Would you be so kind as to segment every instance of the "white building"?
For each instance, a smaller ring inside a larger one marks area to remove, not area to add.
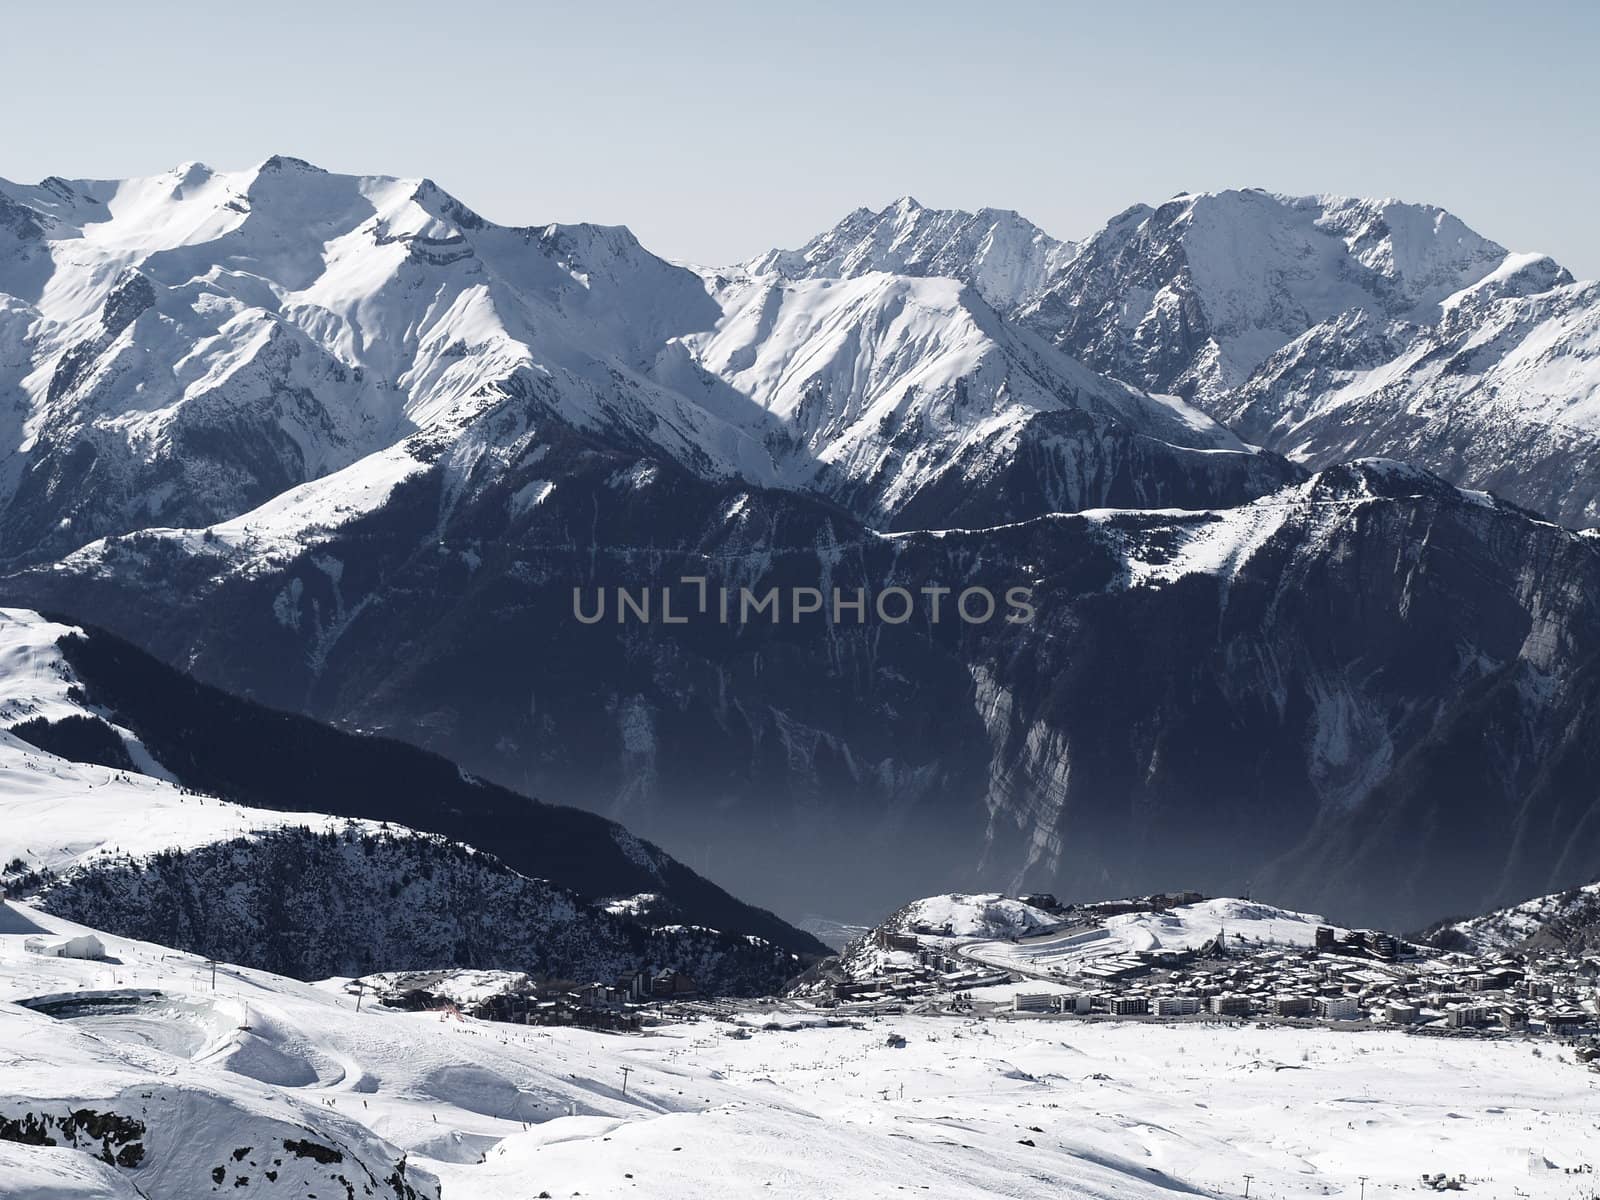
[[[1155,1013],[1159,1016],[1177,1016],[1197,1014],[1201,1011],[1202,1002],[1199,996],[1168,996],[1155,999]]]
[[[1359,1019],[1362,1015],[1362,1009],[1356,997],[1341,996],[1337,997],[1319,997],[1316,1001],[1316,1014],[1325,1019],[1340,1020]]]
[[[90,933],[66,938],[31,938],[24,944],[28,951],[42,956],[81,959],[102,959],[106,957],[105,947],[97,937]]]

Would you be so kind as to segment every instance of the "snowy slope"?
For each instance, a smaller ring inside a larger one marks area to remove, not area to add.
[[[0,609],[0,813],[0,861],[10,873],[40,870],[63,873],[114,855],[138,856],[169,849],[189,849],[249,834],[292,827],[323,833],[346,827],[346,820],[317,813],[272,811],[228,802],[181,787],[130,730],[111,721],[88,699],[83,681],[72,671],[57,642],[80,629],[48,620],[27,609]],[[10,731],[40,720],[53,723],[74,718],[106,721],[138,770],[71,761],[38,748]]]
[[[1568,274],[1542,255],[1510,256],[1494,274],[1445,299],[1436,322],[1388,324],[1357,313],[1316,326],[1273,355],[1216,412],[1236,428],[1313,467],[1373,452],[1403,458],[1439,471],[1463,486],[1488,489],[1567,524],[1584,527],[1600,522],[1600,488],[1589,469],[1600,449],[1600,285],[1570,282]]]
[[[27,1145],[0,1141],[0,1180],[6,1181],[8,1200],[141,1200],[140,1193],[111,1166],[98,1159],[74,1149]]]
[[[1231,946],[1307,948],[1314,945],[1317,926],[1328,924],[1323,917],[1236,898],[1218,898],[1157,911],[1124,913],[1111,916],[1092,926],[1077,925],[1057,933],[1031,938],[1020,943],[1013,940],[978,941],[962,947],[969,958],[1000,967],[1034,973],[1060,968],[1072,970],[1098,959],[1119,957],[1133,952],[1196,950],[1221,937]]]
[[[1258,902],[1225,897],[1183,905],[1159,912],[1121,914],[1107,918],[1105,925],[1112,937],[1128,950],[1183,950],[1199,948],[1222,933],[1229,938],[1265,945],[1304,948],[1314,945],[1316,928],[1328,922],[1320,915],[1297,912]]]
[[[933,931],[943,936],[962,938],[992,938],[1029,933],[1056,925],[1060,918],[1017,899],[995,893],[974,895],[956,893],[924,898],[914,902],[897,912],[885,926],[897,932]]]
[[[486,963],[567,976],[610,978],[641,966],[673,966],[691,973],[707,991],[747,993],[777,987],[800,969],[793,956],[763,940],[686,924],[663,928],[677,911],[670,902],[658,902],[659,914],[609,911],[546,879],[530,878],[457,842],[389,822],[250,807],[181,787],[133,732],[90,698],[97,692],[67,661],[60,639],[83,632],[24,610],[4,609],[0,622],[0,884],[40,895],[45,908],[117,931],[304,977],[385,968],[421,968]],[[576,869],[593,853],[584,826],[564,831],[528,808],[527,829],[560,839]],[[76,762],[42,749],[88,744],[100,753],[99,762]],[[674,890],[683,884],[684,869],[664,858],[655,867]],[[86,742],[63,734],[77,723],[103,730],[102,742]],[[162,750],[192,772],[195,757],[174,744]],[[636,842],[632,854],[649,859],[649,851]],[[609,845],[612,829],[591,832]],[[322,768],[339,773],[337,762],[325,759]]]
[[[1180,196],[1156,209],[1137,205],[1108,224],[1018,318],[1098,370],[1150,388],[1181,393],[1240,435],[1315,469],[1364,456],[1411,460],[1464,486],[1492,491],[1572,526],[1600,522],[1600,498],[1588,467],[1600,445],[1600,305],[1594,284],[1581,284],[1545,254],[1507,252],[1441,209],[1389,200],[1285,196],[1247,191]]]
[[[406,1162],[406,1154],[363,1124],[306,1093],[294,1073],[294,1044],[267,1003],[248,1012],[243,975],[233,968],[219,971],[222,989],[213,993],[203,961],[142,943],[106,938],[107,962],[48,960],[27,952],[23,933],[0,936],[0,1052],[8,1064],[0,1090],[0,1126],[35,1127],[50,1142],[47,1147],[0,1144],[0,1194],[80,1194],[66,1190],[85,1178],[105,1194],[179,1198],[209,1195],[225,1181],[232,1195],[347,1195],[411,1200],[440,1194],[436,1179]],[[75,933],[84,928],[34,912],[25,918],[50,933]],[[115,1163],[109,1171],[92,1171],[89,1164],[104,1151]],[[312,1058],[323,1069],[339,1071],[335,1059]],[[50,1011],[82,1017],[58,1020]]]
[[[724,314],[713,330],[681,338],[696,363],[777,420],[801,449],[784,463],[787,481],[833,494],[870,523],[898,527],[988,524],[1106,504],[1195,506],[1210,494],[1228,503],[1261,493],[1294,476],[1284,464],[1247,446],[1203,414],[1173,397],[1151,395],[1097,375],[1006,321],[971,287],[947,278],[920,278],[874,271],[841,278],[814,277],[793,281],[776,274],[717,274],[709,280]]]
[[[164,780],[90,764],[73,763],[37,750],[10,733],[0,732],[0,862],[9,865],[20,862],[24,869],[63,872],[113,854],[145,854],[160,850],[197,847],[267,829],[294,827],[321,831],[344,827],[343,819],[308,813],[283,813],[250,808],[187,792]]]
[[[639,970],[681,969],[707,994],[759,995],[781,987],[801,969],[797,958],[761,939],[694,926],[648,923],[606,912],[549,881],[523,876],[489,854],[400,827],[377,828],[352,822],[330,830],[292,826],[141,855],[105,853],[61,874],[21,880],[41,909],[127,936],[151,938],[200,954],[304,979],[402,969],[498,968],[563,979],[611,981]]]
[[[989,1021],[904,1017],[845,1026],[773,1006],[660,1028],[639,1039],[568,1029],[533,1030],[356,1005],[337,980],[313,986],[223,965],[214,991],[204,962],[144,943],[108,938],[114,964],[40,958],[23,951],[24,935],[0,933],[0,1117],[55,1116],[81,1106],[145,1122],[139,1166],[96,1168],[88,1152],[0,1143],[0,1191],[9,1196],[47,1180],[67,1195],[147,1196],[154,1200],[210,1198],[218,1165],[230,1195],[326,1195],[312,1159],[282,1153],[282,1141],[316,1142],[383,1180],[404,1155],[407,1182],[422,1195],[474,1200],[538,1194],[743,1200],[752,1195],[872,1200],[899,1189],[967,1200],[990,1197],[1149,1200],[1181,1194],[1231,1195],[1251,1173],[1254,1195],[1354,1195],[1358,1189],[1411,1188],[1424,1170],[1464,1174],[1484,1193],[1564,1198],[1596,1135],[1592,1074],[1514,1042],[1411,1038],[1398,1033],[1210,1026]],[[15,1003],[67,996],[60,1020]],[[295,1174],[269,1185],[262,1172],[278,1157]],[[82,1002],[116,991],[124,1000],[95,1011]],[[52,932],[80,928],[35,915]],[[344,1171],[359,1195],[367,1174]]]
[[[937,944],[959,947],[964,958],[1029,975],[1137,952],[1194,950],[1224,936],[1230,944],[1305,948],[1314,945],[1316,928],[1328,922],[1320,916],[1237,898],[1214,898],[1193,903],[1100,916],[1092,911],[1054,913],[998,893],[972,895],[956,893],[923,898],[898,910],[878,928],[895,933],[911,933]],[[852,973],[869,974],[885,961],[905,963],[905,952],[879,950],[867,939],[852,947],[843,964]]]
[[[1387,459],[1360,459],[1245,505],[1206,512],[1155,512],[1140,515],[1122,510],[1091,510],[1080,514],[1123,560],[1123,587],[1158,587],[1192,576],[1204,576],[1230,588],[1251,559],[1278,539],[1294,539],[1300,553],[1316,553],[1375,502],[1401,498],[1424,499],[1444,493],[1485,509],[1511,511],[1487,494],[1444,487],[1438,478],[1421,469]]]
[[[1513,906],[1465,920],[1445,923],[1428,931],[1428,939],[1447,949],[1466,948],[1478,954],[1529,946],[1572,951],[1600,950],[1600,881],[1583,887],[1534,898]]]
[[[555,884],[519,875],[489,855],[399,826],[307,813],[279,812],[233,804],[129,771],[62,760],[0,731],[0,883],[40,895],[42,907],[130,935],[155,936],[207,955],[260,964],[299,976],[491,963],[554,975],[609,978],[644,965],[673,966],[691,973],[709,991],[751,992],[777,987],[800,969],[793,958],[762,941],[684,925],[665,929],[602,911]]]
[[[144,775],[164,779],[171,778],[133,732],[110,721],[86,703],[81,684],[64,659],[56,642],[74,629],[49,620],[30,610],[0,607],[0,729],[12,729],[34,722],[52,723],[75,719],[103,722],[112,740],[118,742],[128,764]]]
[[[773,250],[744,264],[750,274],[777,274],[787,279],[848,278],[874,272],[913,276],[942,276],[970,283],[988,304],[1005,313],[1036,296],[1079,249],[1075,244],[1054,239],[1014,211],[985,208],[975,213],[927,208],[908,195],[881,210],[857,209],[828,231],[814,237],[798,250]]]
[[[71,830],[117,852],[115,862],[99,862],[92,887],[81,871],[73,884],[93,920],[131,880],[123,899],[127,921],[155,921],[176,894],[227,890],[214,876],[233,867],[262,886],[235,915],[247,926],[274,904],[309,904],[307,921],[332,919],[308,900],[292,901],[271,892],[316,863],[332,892],[315,901],[330,910],[378,903],[399,881],[435,873],[458,889],[477,888],[508,914],[496,930],[451,937],[444,919],[401,924],[389,942],[397,958],[428,960],[427,945],[452,961],[463,954],[541,958],[539,922],[581,930],[568,941],[581,950],[584,938],[634,958],[665,949],[708,982],[748,989],[757,978],[772,983],[791,969],[774,945],[820,954],[823,945],[771,914],[743,903],[614,822],[530,798],[468,777],[455,764],[409,746],[337,730],[216,692],[102,632],[59,624],[22,609],[0,609],[0,732],[22,765],[10,771],[16,838],[64,836]],[[20,869],[62,871],[83,864],[74,856],[7,855]],[[249,944],[241,929],[187,927],[187,936],[216,938],[217,947]],[[368,868],[349,884],[347,896],[333,880],[342,854]],[[609,898],[650,889],[631,909],[606,907]],[[273,969],[293,971],[294,947],[274,949]],[[356,954],[349,931],[338,931],[330,955]],[[475,856],[463,847],[492,842],[498,857]],[[163,852],[182,846],[190,852],[171,861]],[[56,904],[67,903],[65,885],[57,885]],[[679,934],[659,934],[660,926],[680,925]],[[206,914],[223,927],[229,914]]]

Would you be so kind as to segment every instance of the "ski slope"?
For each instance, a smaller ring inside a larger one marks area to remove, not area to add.
[[[1235,898],[1218,898],[1160,911],[1128,913],[1107,917],[1103,923],[1091,926],[1078,925],[1023,940],[980,940],[960,946],[968,958],[1006,969],[1032,973],[1075,968],[1093,960],[1149,951],[1182,951],[1198,949],[1222,935],[1232,944],[1307,948],[1315,944],[1316,927],[1327,923],[1322,917]]]
[[[309,1195],[321,1181],[310,1160],[293,1158],[300,1175],[268,1185],[259,1167],[285,1138],[336,1148],[380,1179],[403,1158],[415,1194],[465,1200],[577,1195],[745,1200],[752,1195],[862,1200],[907,1192],[947,1198],[1236,1196],[1249,1172],[1253,1197],[1357,1196],[1362,1174],[1372,1195],[1411,1189],[1422,1172],[1466,1175],[1471,1191],[1488,1196],[1571,1197],[1571,1169],[1592,1161],[1600,1136],[1600,1078],[1546,1046],[1305,1029],[896,1017],[839,1026],[772,1004],[620,1037],[572,1029],[530,1029],[357,1005],[338,980],[314,985],[222,965],[215,978],[202,960],[131,940],[105,937],[111,962],[52,959],[28,953],[21,931],[0,934],[0,1120],[85,1106],[137,1116],[149,1126],[140,1167],[100,1169],[86,1153],[0,1143],[0,1196],[147,1196],[157,1200],[213,1196],[212,1170],[223,1165],[232,1195]],[[59,1019],[16,1003],[49,995],[81,1002],[113,992],[128,999],[96,1014]],[[32,922],[54,935],[79,931],[73,924],[14,907],[0,929]]]

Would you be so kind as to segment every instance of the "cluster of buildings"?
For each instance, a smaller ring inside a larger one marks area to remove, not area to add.
[[[1214,944],[1178,966],[1146,962],[1142,970],[1121,972],[1111,978],[1079,976],[1085,991],[1052,995],[1018,993],[1012,1000],[1013,1011],[1164,1017],[1209,1016],[1225,1018],[1337,1022],[1363,1021],[1440,1032],[1466,1030],[1541,1032],[1553,1034],[1600,1033],[1600,955],[1510,954],[1482,958],[1456,954],[1440,955],[1406,945],[1390,935],[1358,932],[1338,941],[1331,929],[1318,931],[1318,944],[1310,948],[1276,948],[1239,952]]]
[[[837,965],[821,972],[798,991],[799,995],[824,1008],[842,1007],[858,1012],[901,1013],[935,995],[960,1012],[969,1007],[968,997],[977,990],[1013,981],[1014,976],[1006,970],[978,965],[942,950],[937,942],[927,942],[917,935],[878,929],[870,937],[873,946],[894,962],[867,973],[859,973]]]
[[[413,1011],[452,1011],[480,1019],[539,1026],[565,1025],[627,1032],[641,1028],[647,1014],[659,1011],[663,1004],[696,1000],[699,994],[694,980],[682,971],[666,969],[655,972],[636,971],[609,984],[598,981],[582,984],[566,980],[535,980],[521,974],[509,974],[501,985],[463,997],[452,984],[457,973],[448,971],[414,973],[394,977],[378,993],[378,999],[386,1005]]]
[[[945,1011],[1152,1019],[1220,1019],[1386,1025],[1439,1034],[1511,1032],[1568,1036],[1600,1036],[1600,953],[1530,950],[1482,955],[1447,953],[1412,945],[1380,930],[1341,931],[1317,927],[1312,945],[1274,946],[1221,934],[1196,950],[1122,950],[1070,962],[1039,962],[1037,969],[996,970],[967,957],[945,931],[875,931],[866,953],[812,984],[805,999],[820,1007],[864,1012]],[[983,991],[1001,984],[1011,985],[989,1001]]]

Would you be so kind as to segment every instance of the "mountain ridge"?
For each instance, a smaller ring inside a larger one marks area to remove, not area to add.
[[[223,523],[377,455],[393,463],[415,444],[448,445],[511,399],[537,403],[539,422],[675,463],[705,478],[811,490],[852,506],[869,521],[895,517],[887,496],[925,494],[915,519],[937,522],[962,490],[978,490],[991,519],[1016,519],[1065,503],[1224,503],[1268,490],[1293,472],[1192,411],[1174,423],[1171,402],[1097,376],[1011,329],[979,295],[991,253],[1039,275],[1063,250],[1016,217],[1012,250],[1002,249],[965,214],[917,209],[944,260],[898,264],[909,269],[950,269],[973,279],[966,297],[943,297],[936,277],[902,276],[889,293],[811,326],[805,299],[793,297],[776,345],[763,317],[742,323],[737,307],[773,308],[787,289],[742,290],[656,258],[624,226],[494,226],[427,180],[339,175],[279,155],[240,173],[191,164],[148,179],[1,186],[22,248],[0,259],[0,377],[15,425],[0,427],[0,559],[18,565],[55,560],[101,538],[149,527],[204,527]],[[874,421],[821,426],[746,385],[734,356],[788,360],[791,388],[834,411],[875,409]],[[924,385],[903,361],[923,344],[958,348]],[[702,352],[737,327],[740,342],[723,355]],[[1190,455],[1194,446],[1245,455],[1238,461]],[[939,446],[918,448],[930,422],[944,430]],[[942,460],[962,447],[954,476]]]
[[[1297,197],[1252,190],[1180,195],[1158,207],[1134,206],[1089,239],[1052,285],[1015,317],[1098,370],[1154,391],[1174,390],[1241,435],[1314,470],[1356,457],[1375,455],[1413,460],[1467,487],[1489,489],[1571,525],[1590,525],[1600,518],[1600,503],[1582,468],[1600,442],[1600,418],[1594,413],[1600,320],[1593,289],[1544,254],[1507,252],[1437,206],[1326,195]]]
[[[785,278],[849,278],[872,271],[915,276],[949,276],[972,285],[987,302],[1003,313],[1024,305],[1037,294],[1079,249],[1074,243],[1057,240],[1013,210],[985,208],[972,212],[926,208],[907,194],[879,211],[861,207],[796,250],[771,250],[741,264],[752,275],[776,274]]]
[[[36,538],[3,580],[17,600],[113,629],[228,691],[418,742],[516,790],[578,798],[770,903],[813,912],[818,887],[854,889],[859,908],[944,887],[1049,886],[1096,871],[1095,892],[1160,890],[1183,844],[1215,850],[1213,892],[1237,892],[1237,872],[1280,872],[1289,902],[1329,912],[1331,880],[1392,925],[1528,894],[1592,871],[1579,732],[1590,722],[1593,543],[1535,518],[1544,505],[1456,487],[1477,465],[1395,463],[1386,432],[1314,473],[1229,431],[1212,416],[1268,376],[1285,381],[1251,408],[1292,453],[1297,385],[1385,367],[1434,338],[1419,367],[1470,385],[1571,296],[1578,344],[1586,302],[1552,262],[1509,253],[1429,207],[1237,191],[1130,209],[1066,261],[1045,296],[1007,314],[983,298],[961,220],[906,204],[866,215],[804,266],[855,274],[810,278],[673,268],[615,228],[490,226],[428,184],[326,174],[280,160],[232,190],[202,170],[127,191],[46,187],[40,210],[107,207],[89,241],[41,239],[49,214],[12,202],[7,237],[90,257],[71,296],[38,298],[59,315],[50,357],[20,336],[39,260],[14,253],[0,267],[22,292],[0,323],[0,365],[22,347],[28,397],[45,399],[10,520]],[[572,590],[653,587],[711,575],[731,587],[1028,586],[1039,604],[1032,628],[578,626]],[[183,362],[205,386],[146,414],[129,397]],[[945,261],[956,276],[883,273],[903,220],[933,230],[898,269]],[[137,215],[173,246],[139,257],[103,227]],[[75,496],[129,499],[94,512],[64,532],[57,512]],[[1470,828],[1446,837],[1440,791],[1469,796]],[[1470,882],[1438,878],[1438,847],[1476,865]],[[172,478],[135,451],[143,437],[181,462]],[[296,439],[329,421],[315,471]],[[1579,832],[1561,846],[1539,824],[1559,817]],[[312,232],[272,247],[294,211]]]
[[[692,478],[599,458],[508,523],[504,495],[520,486],[493,473],[459,491],[441,540],[436,470],[405,484],[391,503],[297,555],[219,560],[199,538],[143,536],[106,561],[11,580],[41,606],[68,595],[85,619],[133,620],[152,649],[246,690],[422,740],[488,777],[580,796],[767,904],[796,910],[826,889],[868,912],[934,877],[973,890],[1065,890],[1074,877],[1101,893],[1158,891],[1176,877],[1219,893],[1246,871],[1294,905],[1365,923],[1405,926],[1561,885],[1596,869],[1581,778],[1592,680],[1574,669],[1596,652],[1600,559],[1594,540],[1408,465],[1378,459],[1334,468],[1249,505],[1214,511],[1095,510],[967,531],[881,535],[784,493],[722,492]],[[686,574],[753,589],[954,578],[995,591],[1027,580],[1038,615],[1033,626],[727,626],[578,625],[561,582],[633,586],[640,560],[668,580]],[[335,604],[334,586],[367,602],[331,648],[316,649],[313,613]]]
[[[654,892],[686,920],[738,934],[754,934],[799,953],[822,953],[822,945],[763,910],[744,904],[620,826],[579,810],[546,804],[469,777],[453,764],[404,744],[334,730],[299,716],[270,710],[195,682],[107,632],[59,624],[14,610],[0,610],[0,646],[4,647],[5,670],[0,720],[45,751],[69,748],[56,740],[68,722],[98,721],[121,755],[103,764],[267,812],[312,813],[320,823],[341,819],[392,823],[472,846],[492,835],[499,858],[522,875],[590,901]],[[69,745],[83,745],[81,726],[65,735]]]

